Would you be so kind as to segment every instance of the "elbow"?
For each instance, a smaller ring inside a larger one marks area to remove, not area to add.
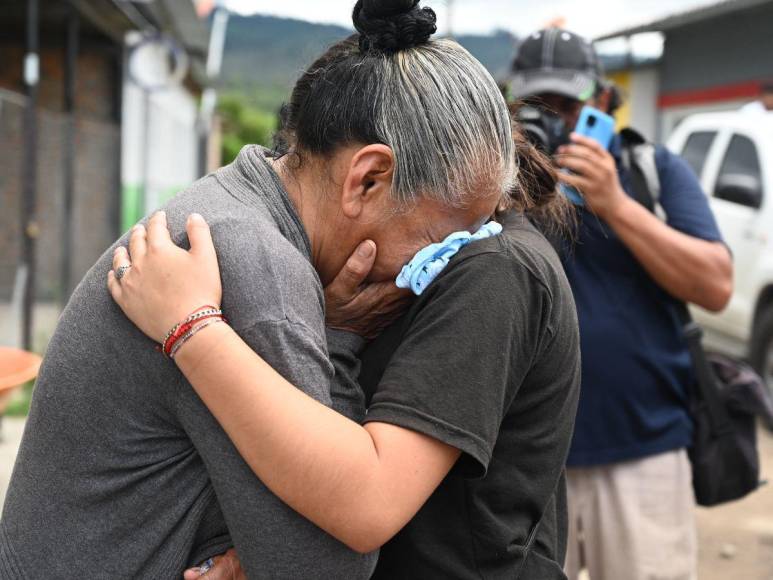
[[[708,311],[716,313],[722,311],[728,304],[734,291],[733,270],[732,260],[728,251],[724,245],[717,244],[715,247],[715,260],[713,266],[706,270],[711,273],[705,285],[694,303]]]
[[[392,513],[385,509],[377,510],[364,509],[358,512],[358,516],[349,521],[348,525],[333,535],[352,550],[360,554],[367,554],[379,549],[396,535],[399,530],[408,522],[401,519],[398,514]]]
[[[691,302],[696,305],[710,312],[715,313],[721,312],[727,305],[731,298],[733,291],[733,287],[732,278],[726,280],[716,281],[709,287],[704,287]]]
[[[349,542],[345,542],[346,546],[358,554],[365,555],[373,552],[381,548],[386,542],[381,542],[371,538],[356,538]]]
[[[731,298],[733,291],[733,286],[732,281],[728,281],[728,282],[721,284],[715,291],[711,301],[706,307],[711,312],[717,313],[725,309]]]
[[[369,554],[379,549],[391,539],[396,534],[398,530],[392,530],[390,526],[386,526],[371,522],[371,523],[350,531],[339,538],[345,545],[355,552],[362,554]]]

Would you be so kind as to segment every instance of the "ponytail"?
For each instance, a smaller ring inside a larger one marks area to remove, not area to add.
[[[559,236],[573,237],[576,220],[576,214],[570,201],[560,192],[557,172],[550,158],[528,141],[518,127],[514,124],[513,135],[516,157],[519,168],[519,177],[514,187],[510,189],[509,194],[500,206],[499,211],[516,210],[530,218],[548,237]]]

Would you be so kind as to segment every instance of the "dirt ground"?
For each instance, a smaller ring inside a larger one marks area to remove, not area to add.
[[[759,429],[759,448],[761,459],[761,478],[770,480],[769,484],[742,500],[710,509],[697,508],[700,554],[699,580],[773,580],[773,435],[763,429]]]
[[[708,509],[697,508],[700,545],[699,580],[773,580],[773,435],[761,429],[759,444],[762,463],[762,476],[771,480],[770,484],[744,499],[727,505]],[[2,428],[2,440],[0,444],[0,502],[4,500],[6,490],[24,426],[24,419],[4,418]]]

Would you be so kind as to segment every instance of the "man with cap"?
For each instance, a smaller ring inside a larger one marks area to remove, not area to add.
[[[666,216],[663,220],[634,200],[631,175],[621,161],[623,145],[617,134],[608,150],[591,140],[567,131],[567,142],[552,152],[563,182],[583,194],[577,203],[578,229],[576,242],[561,256],[578,306],[583,364],[581,394],[572,447],[567,462],[570,524],[566,569],[570,580],[575,580],[581,567],[587,568],[592,580],[695,580],[697,552],[691,471],[686,449],[691,443],[692,426],[687,407],[687,391],[692,379],[691,363],[676,309],[677,302],[688,302],[713,311],[723,309],[732,294],[732,262],[700,186],[687,164],[664,148],[656,147],[655,160],[661,191],[659,202]],[[567,129],[574,128],[583,105],[588,104],[609,112],[611,91],[603,82],[601,67],[592,45],[573,33],[558,28],[539,31],[524,39],[514,63],[509,95],[559,119]]]

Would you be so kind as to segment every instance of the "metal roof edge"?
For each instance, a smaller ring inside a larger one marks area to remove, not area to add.
[[[686,11],[673,13],[669,15],[643,23],[605,33],[594,38],[594,42],[620,37],[629,36],[640,33],[657,31],[663,32],[704,20],[718,17],[742,10],[768,4],[773,4],[773,0],[723,0],[722,2],[699,6]]]

